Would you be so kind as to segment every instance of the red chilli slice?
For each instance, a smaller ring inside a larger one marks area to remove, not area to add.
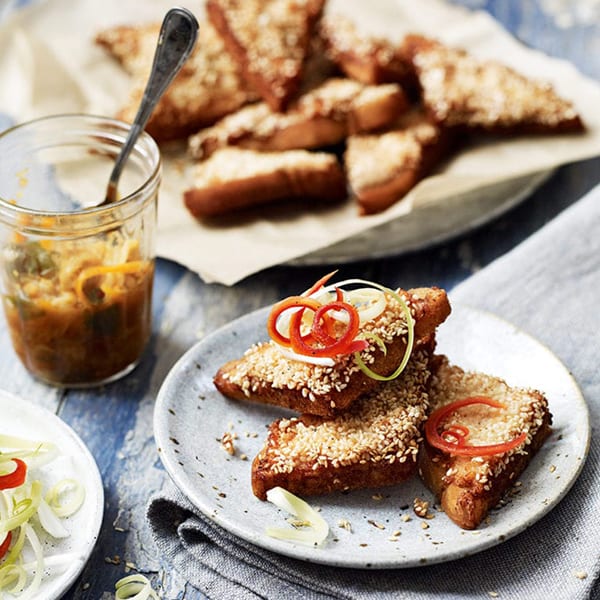
[[[357,350],[356,348],[364,349],[369,343],[364,340],[354,340],[359,330],[360,318],[355,307],[345,302],[335,301],[321,306],[316,310],[311,331],[314,340],[324,345],[320,347],[311,346],[300,334],[300,327],[303,311],[293,314],[290,320],[290,336],[292,349],[300,354],[316,357],[331,357],[341,354],[348,354]],[[350,316],[346,329],[340,337],[332,340],[329,332],[321,326],[328,312],[333,310],[344,311]]]
[[[15,488],[20,486],[24,483],[26,478],[27,466],[25,462],[17,458],[13,458],[12,461],[16,464],[16,468],[11,472],[4,475],[0,476],[0,490]]]
[[[305,292],[301,295],[306,297],[311,295],[323,287],[332,276],[336,274],[338,270],[334,270],[321,278],[316,282]]]
[[[291,296],[275,304],[270,312],[267,322],[267,330],[272,340],[284,347],[290,347],[295,353],[316,357],[332,357],[342,354],[350,354],[365,350],[369,345],[367,340],[356,340],[360,325],[360,317],[356,308],[343,300],[343,291],[336,287],[336,299],[330,303],[324,304],[309,296],[319,290],[337,271],[333,271],[319,280],[306,292],[299,296]],[[336,336],[334,324],[337,319],[328,313],[333,311],[344,311],[348,316],[348,322],[344,331],[340,336]],[[280,316],[289,309],[297,309],[289,318],[289,338],[276,327]],[[306,309],[314,311],[313,321],[310,330],[307,334],[302,334],[302,320]]]
[[[456,401],[435,410],[429,417],[425,425],[425,433],[428,443],[432,446],[450,454],[461,456],[485,456],[505,453],[519,446],[525,441],[527,436],[524,432],[509,441],[496,444],[475,446],[466,444],[466,438],[469,432],[468,428],[459,424],[451,426],[441,432],[439,431],[440,425],[450,414],[463,407],[475,404],[482,404],[496,408],[505,408],[504,404],[485,396],[473,396]],[[457,441],[450,441],[449,438]]]
[[[267,330],[271,339],[283,346],[287,347],[291,346],[291,339],[281,334],[277,328],[277,322],[282,313],[291,308],[299,308],[303,309],[308,308],[315,311],[322,305],[316,300],[302,296],[292,296],[280,301],[273,306],[267,321]],[[302,316],[304,310],[300,310],[291,317],[298,315]],[[290,330],[291,328],[291,320],[290,322]]]
[[[12,533],[10,530],[6,535],[6,536],[4,540],[0,546],[0,560],[5,556],[8,551],[10,545],[12,540]]]

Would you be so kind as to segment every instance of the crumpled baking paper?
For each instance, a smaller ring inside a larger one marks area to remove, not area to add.
[[[509,193],[519,199],[557,166],[600,155],[600,84],[580,74],[572,65],[521,45],[485,12],[473,12],[435,0],[422,0],[417,11],[412,0],[380,0],[375,4],[352,0],[330,0],[327,11],[346,13],[366,34],[381,35],[399,42],[408,31],[427,33],[451,45],[464,47],[480,58],[500,60],[528,76],[552,83],[558,93],[574,102],[589,129],[584,135],[530,136],[483,143],[460,152],[436,174],[423,180],[401,201],[384,213],[360,218],[351,199],[342,206],[305,207],[268,205],[245,216],[209,224],[194,221],[183,205],[182,193],[189,184],[190,165],[183,148],[168,148],[163,152],[164,176],[160,194],[157,248],[159,256],[171,259],[198,273],[206,281],[232,285],[249,275],[276,264],[289,262],[347,260],[403,251],[458,232],[496,214]],[[128,96],[130,78],[93,40],[97,31],[112,25],[160,21],[172,3],[162,0],[142,3],[131,0],[105,0],[100,4],[91,0],[44,0],[14,14],[0,24],[0,110],[17,122],[51,114],[77,112],[113,116]],[[198,0],[186,5],[202,19],[204,15],[203,3]],[[358,251],[352,240],[361,240]],[[481,204],[473,204],[479,193]],[[451,225],[444,220],[452,214]]]

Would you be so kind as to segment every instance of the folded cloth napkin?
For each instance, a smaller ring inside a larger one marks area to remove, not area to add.
[[[500,545],[470,557],[446,563],[417,568],[380,571],[352,570],[316,565],[276,555],[233,536],[199,514],[174,487],[150,499],[147,515],[157,544],[162,554],[189,582],[210,598],[287,598],[400,598],[415,599],[485,597],[534,599],[538,598],[569,599],[600,598],[600,442],[595,424],[588,460],[571,491],[551,512],[526,531]],[[520,245],[455,288],[451,299],[497,313],[546,344],[569,368],[580,385],[589,406],[592,424],[600,423],[600,372],[597,355],[600,324],[600,185]]]

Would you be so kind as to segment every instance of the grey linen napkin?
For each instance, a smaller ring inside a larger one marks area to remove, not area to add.
[[[288,599],[325,598],[402,598],[413,599],[491,597],[532,600],[538,598],[569,599],[600,598],[600,444],[597,425],[600,420],[600,370],[598,363],[600,313],[600,185],[514,249],[452,290],[451,299],[497,313],[546,344],[569,367],[580,386],[589,406],[593,430],[590,453],[582,472],[567,496],[548,515],[521,534],[493,548],[457,561],[417,568],[380,571],[352,570],[315,565],[277,555],[236,538],[199,514],[184,496],[172,486],[150,500],[147,515],[157,545],[166,561],[209,598],[284,598]]]

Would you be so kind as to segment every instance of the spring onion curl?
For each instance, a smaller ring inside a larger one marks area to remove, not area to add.
[[[68,517],[75,513],[83,503],[85,496],[85,490],[77,480],[67,478],[60,481],[48,491],[45,497],[46,502],[58,517]],[[69,490],[73,491],[70,501],[60,504],[61,497]]]
[[[160,598],[152,587],[150,581],[143,575],[139,573],[127,576],[117,581],[115,585],[115,600],[146,600],[151,597],[154,600],[160,600]]]
[[[53,444],[49,442],[39,442],[4,434],[0,434],[0,462],[8,461],[15,458],[26,460],[28,467],[31,469],[40,467],[54,460],[58,455],[58,448]]]
[[[379,381],[390,381],[398,377],[406,367],[411,355],[414,343],[414,322],[408,306],[405,301],[398,293],[391,289],[371,281],[353,278],[339,282],[333,286],[324,287],[324,291],[329,291],[335,287],[341,287],[345,285],[365,285],[374,287],[389,295],[398,302],[405,317],[407,328],[407,343],[405,352],[403,358],[397,368],[390,375],[386,376],[381,375],[371,370],[364,362],[359,352],[354,352],[354,359],[358,367],[369,377]]]
[[[266,534],[273,538],[297,542],[315,547],[323,543],[327,537],[329,530],[327,522],[308,503],[281,487],[276,487],[267,491],[267,499],[281,509],[296,517],[299,521],[291,523],[295,527],[285,528],[267,527]]]
[[[58,456],[58,449],[54,444],[29,440],[13,436],[0,434],[0,472],[4,479],[0,478],[0,545],[2,549],[0,559],[0,599],[6,592],[22,600],[33,600],[39,597],[39,590],[44,576],[51,567],[63,569],[73,563],[73,555],[53,555],[45,558],[38,530],[54,539],[66,537],[70,534],[62,523],[62,517],[74,514],[84,502],[85,492],[82,484],[72,479],[66,479],[58,482],[48,491],[45,498],[41,480],[31,477],[32,473]],[[16,463],[23,476],[15,482],[13,467],[8,468],[8,462]],[[33,559],[25,564],[23,551],[27,544]]]

